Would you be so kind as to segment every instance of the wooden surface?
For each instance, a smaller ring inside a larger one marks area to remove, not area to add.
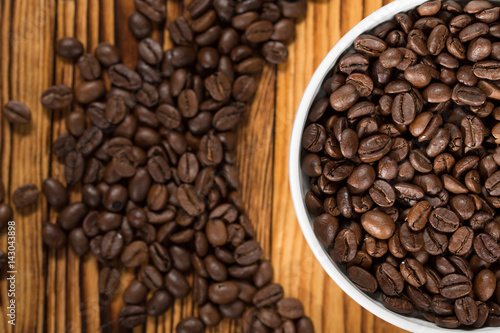
[[[296,41],[290,45],[289,61],[283,65],[266,67],[261,79],[258,93],[243,128],[239,132],[238,162],[242,184],[240,192],[265,250],[265,256],[272,259],[275,270],[275,280],[283,284],[287,296],[300,298],[304,302],[306,312],[312,319],[318,332],[396,332],[401,331],[365,311],[341,291],[316,262],[302,235],[295,216],[288,186],[288,144],[295,112],[307,83],[321,60],[340,37],[364,17],[385,4],[386,0],[317,0],[309,3],[308,17],[298,24]],[[54,56],[53,41],[62,36],[75,36],[83,42],[90,53],[101,40],[116,43],[122,51],[124,62],[130,64],[136,60],[136,43],[128,32],[126,19],[134,9],[132,0],[0,0],[0,106],[12,99],[21,100],[32,109],[33,117],[29,126],[12,126],[1,118],[1,175],[9,197],[19,185],[30,182],[40,185],[43,179],[50,176],[63,180],[63,169],[51,153],[51,142],[65,130],[64,117],[69,110],[52,113],[42,109],[38,99],[42,91],[53,84],[78,84],[81,79],[72,64]],[[41,196],[37,207],[16,212],[17,247],[16,326],[8,325],[4,311],[8,303],[6,280],[0,282],[0,332],[114,332],[120,329],[115,319],[121,306],[121,296],[116,296],[111,303],[100,307],[98,302],[97,281],[98,264],[90,254],[80,260],[70,249],[44,252],[41,237],[42,221],[54,221],[56,215]],[[134,332],[172,332],[181,317],[195,313],[191,298],[176,301],[175,307],[159,318],[150,318],[143,328],[136,328]],[[168,0],[168,20],[184,14],[185,3]],[[238,323],[226,321],[210,332],[241,332]],[[171,46],[164,27],[154,36],[163,42],[165,48]],[[120,290],[124,289],[133,276],[131,272],[123,272]],[[0,249],[6,249],[6,237],[4,232],[0,237]],[[76,190],[71,199],[79,199]]]

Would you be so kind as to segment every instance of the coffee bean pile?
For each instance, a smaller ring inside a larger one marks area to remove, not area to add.
[[[470,1],[464,7],[456,1],[430,1],[406,13],[398,13],[393,19],[356,38],[353,47],[355,52],[343,55],[322,85],[327,96],[317,100],[310,110],[302,141],[303,150],[302,171],[310,177],[310,190],[305,197],[307,208],[315,217],[313,227],[318,240],[324,245],[335,262],[346,265],[347,276],[360,289],[369,293],[380,291],[383,304],[390,310],[403,314],[420,315],[442,327],[457,328],[463,325],[475,327],[500,326],[500,216],[496,213],[500,206],[500,90],[500,8],[487,1]]]
[[[162,316],[172,305],[175,298],[183,298],[192,292],[198,316],[185,318],[176,327],[178,333],[204,332],[205,327],[216,326],[223,318],[242,319],[242,332],[315,332],[311,320],[305,316],[302,303],[297,299],[285,298],[282,286],[273,282],[273,269],[269,261],[261,258],[262,250],[252,226],[236,194],[238,183],[235,148],[237,144],[235,130],[244,117],[257,88],[258,78],[266,63],[281,64],[288,58],[286,44],[295,37],[295,20],[306,14],[307,0],[262,1],[258,0],[195,0],[187,6],[191,19],[180,17],[166,26],[175,47],[164,51],[160,43],[151,37],[154,25],[165,20],[166,5],[160,0],[135,0],[136,11],[128,19],[129,27],[138,43],[139,60],[133,69],[121,63],[118,48],[108,43],[100,43],[93,54],[84,54],[83,44],[75,38],[61,38],[56,45],[56,55],[74,60],[84,81],[74,88],[63,85],[49,87],[41,96],[41,105],[50,110],[70,108],[75,101],[85,107],[85,113],[71,112],[65,117],[68,134],[63,134],[54,142],[53,152],[65,165],[66,186],[54,178],[45,179],[41,189],[50,205],[59,210],[56,222],[43,225],[43,241],[50,248],[59,249],[68,243],[79,256],[91,253],[100,261],[99,288],[101,304],[107,304],[119,286],[121,267],[134,269],[138,275],[123,293],[124,306],[119,313],[120,325],[129,328],[143,324],[148,316]],[[30,122],[31,111],[20,102],[12,101],[3,108],[4,116],[10,123],[21,125]],[[14,191],[13,202],[17,208],[30,206],[38,200],[39,190],[35,184],[26,184]],[[81,184],[82,202],[68,202],[68,188]],[[0,227],[12,217],[12,208],[0,203]],[[186,277],[194,273],[192,287]],[[105,76],[111,81],[111,87],[106,87]]]

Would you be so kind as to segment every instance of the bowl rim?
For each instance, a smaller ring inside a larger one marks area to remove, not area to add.
[[[312,227],[313,220],[307,211],[304,200],[305,195],[304,180],[307,176],[302,172],[300,159],[302,150],[301,143],[302,134],[306,123],[309,110],[317,95],[326,76],[334,66],[336,62],[352,45],[356,37],[372,29],[379,24],[392,18],[395,14],[415,8],[428,0],[397,0],[382,7],[365,18],[344,35],[328,53],[317,68],[307,86],[300,103],[296,114],[290,139],[289,154],[289,180],[292,198],[297,218],[303,234],[314,255],[322,267],[335,283],[350,297],[365,309],[380,318],[404,330],[420,333],[441,332],[450,332],[450,329],[442,328],[430,322],[417,318],[400,315],[385,308],[381,302],[373,299],[353,285],[340,269],[327,254],[322,244],[317,240]],[[484,327],[473,331],[482,333],[498,331],[499,328],[491,327]],[[471,330],[453,329],[453,332],[471,332]],[[500,4],[500,0],[489,0]]]

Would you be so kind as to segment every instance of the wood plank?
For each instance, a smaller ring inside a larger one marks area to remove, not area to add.
[[[365,17],[369,15],[383,6],[383,0],[364,0],[363,7],[363,16]]]
[[[289,47],[289,60],[278,68],[276,115],[276,146],[274,159],[273,234],[273,252],[272,261],[275,268],[275,279],[283,284],[287,296],[296,297],[302,300],[307,314],[311,316],[317,332],[341,332],[345,330],[343,314],[343,301],[340,290],[328,277],[314,258],[302,235],[296,219],[289,191],[288,178],[288,149],[293,119],[303,91],[316,67],[336,41],[340,38],[341,18],[341,1],[334,1],[309,3],[308,17],[297,26],[297,38]],[[324,26],[328,27],[328,38],[323,32]],[[314,52],[304,52],[304,50],[314,50]]]
[[[79,312],[75,311],[74,302],[80,302],[77,290],[69,283],[68,279],[69,275],[73,275],[78,268],[73,261],[67,260],[73,256],[69,248],[56,251],[50,251],[56,253],[57,258],[56,265],[56,279],[48,292],[55,292],[56,308],[55,327],[54,332],[68,329],[68,325],[80,326],[77,317],[79,317]],[[57,8],[55,13],[55,17],[57,26],[54,38],[56,40],[63,37],[75,37],[75,26],[76,4],[73,2],[56,2]],[[71,61],[57,57],[54,52],[55,72],[51,77],[52,84],[65,84],[72,87],[74,80],[74,67]],[[66,132],[65,117],[73,109],[69,107],[63,110],[52,111],[52,117],[54,140],[61,134]],[[64,182],[64,168],[60,162],[53,159],[53,170],[58,169],[56,173]],[[51,222],[55,221],[57,213],[53,211]],[[71,192],[70,199],[75,195]]]
[[[81,311],[80,309],[83,330],[89,332],[98,332],[100,327],[100,317],[99,294],[96,286],[98,282],[98,263],[94,256],[87,254],[81,261],[80,287],[81,295]],[[86,31],[78,34],[85,36],[85,40],[86,52],[93,53],[99,42],[100,26],[100,19],[101,9],[99,0],[89,0],[86,18]]]
[[[276,70],[275,66],[264,66],[263,73],[259,79],[257,92],[251,106],[248,110],[242,125],[238,130],[238,142],[236,147],[238,172],[240,176],[240,190],[238,191],[245,206],[247,214],[255,227],[257,237],[264,251],[263,257],[270,258],[271,246],[270,234],[272,222],[272,212],[273,182],[274,126],[275,92]]]
[[[345,34],[358,23],[362,20],[363,16],[363,4],[364,6],[363,0],[342,0],[341,30],[342,37]]]
[[[50,78],[52,69],[50,65],[53,23],[51,14],[54,2],[50,1],[27,1],[23,0],[10,4],[9,10],[11,14],[10,33],[9,43],[3,43],[9,47],[10,56],[9,69],[4,73],[7,77],[4,83],[8,83],[9,98],[23,101],[32,110],[32,119],[29,125],[21,126],[14,126],[12,139],[10,143],[11,155],[9,161],[16,161],[10,164],[10,181],[9,194],[20,185],[27,183],[41,184],[41,180],[48,175],[48,151],[46,143],[50,141],[50,119],[40,105],[39,98]],[[43,199],[40,197],[36,205],[16,211],[15,217],[16,225],[16,264],[18,269],[16,284],[16,321],[15,332],[39,332],[43,331],[44,294],[43,255],[40,235],[45,208],[41,207]]]

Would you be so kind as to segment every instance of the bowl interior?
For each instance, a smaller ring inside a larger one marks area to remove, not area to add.
[[[365,32],[369,31],[381,23],[392,19],[396,13],[409,11],[428,0],[396,0],[373,13],[358,24],[352,29],[334,46],[321,63],[315,72],[305,91],[297,112],[293,127],[290,145],[289,164],[290,184],[292,197],[298,220],[304,235],[315,256],[329,276],[336,282],[338,286],[359,304],[375,315],[392,324],[408,331],[417,332],[442,332],[451,330],[438,327],[433,323],[415,317],[400,315],[385,308],[380,299],[380,293],[370,295],[361,291],[347,278],[345,267],[337,265],[330,257],[325,247],[317,240],[312,227],[314,217],[307,210],[304,200],[306,193],[310,190],[309,177],[301,171],[301,157],[303,153],[301,145],[302,134],[306,124],[309,110],[315,101],[326,95],[321,86],[324,80],[331,71],[338,60],[346,53],[354,51],[352,46],[356,37]],[[498,332],[499,328],[485,327],[474,331],[483,333],[488,332]],[[453,332],[470,332],[470,330],[454,329]],[[489,0],[500,5],[500,0]]]

